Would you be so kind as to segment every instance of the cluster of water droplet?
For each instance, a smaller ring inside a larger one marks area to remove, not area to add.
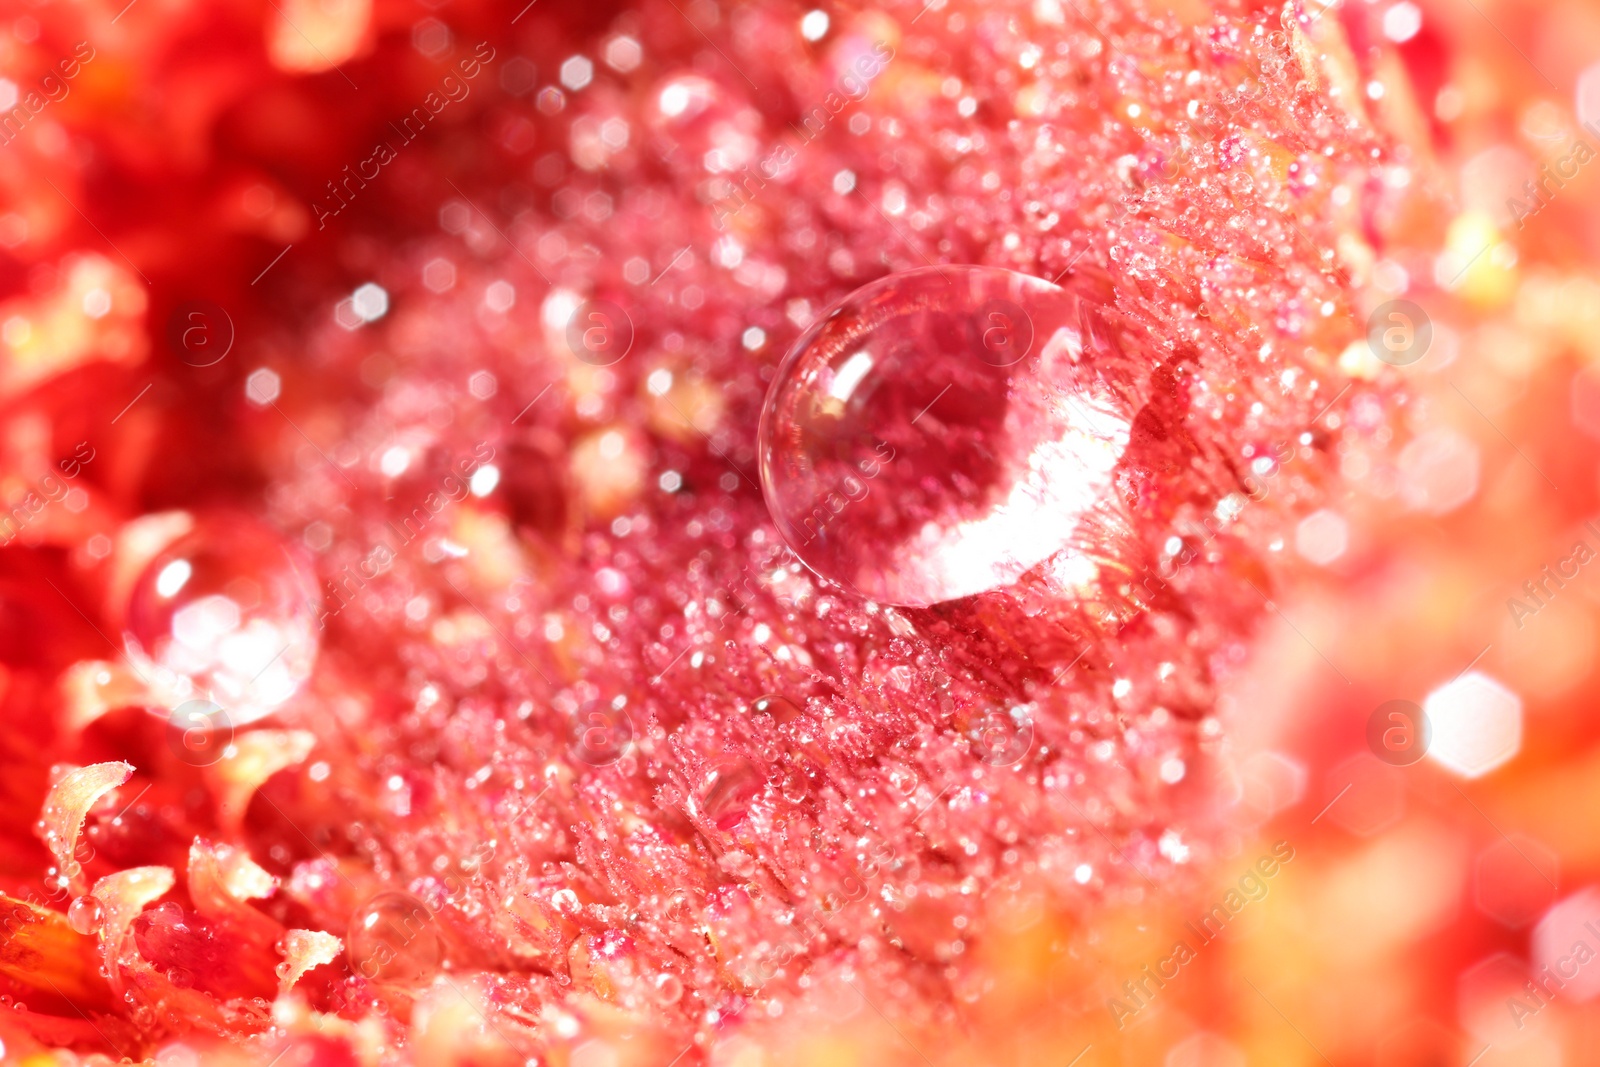
[[[1235,259],[1227,232],[1262,233],[1230,199],[1257,185],[1217,175],[1268,164],[1266,148],[1199,152],[1206,174],[1171,180],[1125,106],[1117,123],[1081,87],[1087,69],[1121,95],[1184,109],[1049,3],[1031,21],[951,3],[909,29],[863,15],[812,49],[778,32],[784,11],[758,3],[740,16],[765,21],[794,71],[795,106],[822,100],[882,34],[897,51],[880,96],[797,148],[794,174],[752,181],[786,132],[733,77],[711,77],[625,16],[567,81],[542,87],[503,129],[540,128],[538,155],[513,164],[538,190],[500,259],[495,221],[464,199],[443,205],[440,235],[392,256],[348,250],[382,285],[382,309],[335,322],[329,382],[361,381],[372,402],[317,409],[329,448],[276,470],[272,502],[295,547],[253,524],[206,520],[155,558],[136,583],[126,627],[129,656],[181,699],[209,699],[240,727],[287,705],[318,661],[333,697],[311,761],[272,802],[302,833],[269,838],[293,905],[344,939],[349,973],[382,992],[419,993],[462,964],[497,972],[505,1011],[552,1019],[538,1041],[576,1044],[575,991],[654,1016],[702,1040],[751,1005],[775,1019],[834,974],[871,974],[875,988],[951,988],[962,1001],[979,995],[970,959],[997,901],[1043,884],[1057,903],[1144,892],[1144,873],[1175,870],[1173,787],[1204,772],[1212,667],[1232,656],[1246,614],[1213,591],[1222,542],[1185,573],[1150,586],[1116,529],[1147,546],[1184,540],[1183,515],[1215,522],[1225,461],[1200,469],[1200,456],[1295,431],[1328,395],[1314,373],[1285,380],[1268,356],[1281,329],[1311,348],[1329,283],[1271,242]],[[323,634],[298,558],[303,549],[342,590]],[[1094,642],[1054,621],[1127,586]],[[1060,278],[1092,247],[1119,271],[1115,289]],[[963,60],[940,49],[979,22],[1000,58]],[[353,916],[344,870],[410,891],[361,889]],[[91,907],[74,903],[74,929],[92,930]],[[449,885],[471,856],[472,885]],[[309,361],[300,394],[319,395]],[[1220,71],[1192,93],[1219,93]],[[1112,307],[1133,325],[1106,329]]]

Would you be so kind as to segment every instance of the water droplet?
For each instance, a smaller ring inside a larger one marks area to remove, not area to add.
[[[807,775],[802,771],[795,768],[786,773],[781,785],[781,792],[784,798],[793,803],[799,803],[808,797],[812,791],[812,785]]]
[[[793,721],[802,715],[802,710],[795,702],[779,694],[767,694],[757,699],[752,706],[753,711],[760,714],[768,714],[780,725]]]
[[[148,913],[150,921],[153,925],[180,927],[184,925],[185,915],[181,905],[173,901],[165,901],[152,908]]]
[[[1034,736],[1031,705],[1018,705],[1006,709],[988,708],[974,716],[969,731],[973,746],[972,751],[980,760],[992,766],[1005,767],[1016,766],[1032,748]]]
[[[318,648],[316,606],[321,600],[308,567],[296,560],[275,532],[255,520],[237,516],[210,516],[153,558],[132,588],[124,639],[130,658],[154,677],[172,706],[192,698],[207,698],[226,708],[233,726],[243,725],[272,712],[292,696],[309,675]]]
[[[657,1001],[663,1005],[672,1005],[681,999],[684,990],[683,983],[676,975],[666,972],[656,975],[654,981],[655,990]]]
[[[409,893],[391,890],[379,893],[352,916],[346,938],[348,957],[353,971],[372,981],[396,985],[419,986],[428,983],[438,971],[442,955],[442,949],[432,913],[421,900]]]
[[[728,756],[714,761],[707,770],[696,792],[695,803],[700,813],[718,829],[726,831],[734,829],[747,815],[752,801],[763,790],[764,782],[760,774],[748,761],[736,756]]]
[[[69,924],[80,935],[89,936],[97,933],[102,924],[104,915],[100,901],[92,895],[84,895],[73,900],[68,909],[67,916]]]
[[[1002,269],[954,266],[912,270],[874,281],[848,296],[800,337],[783,363],[766,398],[760,428],[760,467],[768,508],[789,546],[819,575],[880,603],[923,607],[1006,585],[1071,543],[1080,520],[1112,493],[1112,473],[1127,447],[1132,413],[1126,400],[1129,362],[1111,342],[1095,303],[1049,283]]]

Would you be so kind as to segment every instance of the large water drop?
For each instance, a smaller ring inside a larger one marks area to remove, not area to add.
[[[420,899],[407,892],[388,890],[375,895],[352,916],[346,935],[347,953],[352,970],[369,980],[390,985],[419,987],[431,981],[441,967],[442,946],[432,912]]]
[[[275,532],[256,521],[236,516],[212,516],[199,520],[191,531],[164,548],[147,566],[133,587],[127,614],[125,643],[130,659],[173,703],[198,698],[213,701],[225,710],[231,725],[243,725],[274,711],[294,695],[309,675],[318,650],[316,601],[321,600],[307,565],[295,559]]]
[[[1056,285],[997,267],[945,266],[895,273],[856,290],[819,319],[798,339],[780,367],[766,399],[760,427],[760,465],[766,501],[782,536],[810,569],[867,599],[895,605],[926,606],[1002,587],[1069,545],[1082,520],[1111,496],[1113,472],[1128,445],[1132,412],[1119,384],[1128,361],[1108,340],[1095,302]]]
[[[719,758],[710,764],[695,794],[695,806],[706,820],[721,830],[733,830],[745,819],[752,803],[764,789],[764,780],[760,774],[747,760],[732,755]]]

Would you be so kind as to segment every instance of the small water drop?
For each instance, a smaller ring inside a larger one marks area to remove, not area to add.
[[[752,801],[764,789],[764,779],[748,761],[736,756],[727,756],[714,761],[706,771],[696,792],[695,802],[700,813],[717,828],[725,831],[734,829],[747,815]]]
[[[84,895],[73,900],[68,909],[67,916],[69,924],[80,935],[89,936],[97,933],[103,923],[104,911],[100,901],[92,895]]]
[[[174,901],[163,901],[148,912],[149,921],[153,925],[180,928],[184,926],[185,914],[181,905]]]
[[[656,999],[663,1005],[672,1005],[681,999],[684,990],[683,983],[677,976],[668,972],[664,972],[655,977],[654,982]]]
[[[872,601],[925,607],[1007,585],[1070,544],[1082,521],[1113,494],[1113,472],[1127,448],[1134,407],[1127,395],[1129,361],[1112,341],[1095,302],[1039,279],[998,268],[951,266],[906,271],[877,280],[851,293],[800,337],[780,367],[764,403],[759,436],[759,462],[767,505],[787,545],[815,572]]]
[[[792,721],[802,716],[802,710],[795,702],[779,694],[766,694],[757,699],[752,706],[754,713],[771,715],[775,722],[781,725]]]
[[[785,775],[780,787],[782,796],[787,800],[793,803],[799,803],[812,794],[812,784],[806,773],[798,769],[791,769]]]
[[[348,959],[353,970],[369,980],[393,985],[420,986],[429,982],[439,970],[442,954],[442,948],[433,914],[421,900],[409,893],[390,890],[376,895],[352,915],[346,938]]]

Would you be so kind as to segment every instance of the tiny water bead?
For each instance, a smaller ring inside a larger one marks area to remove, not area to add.
[[[309,675],[318,650],[316,604],[321,600],[308,567],[295,559],[275,531],[254,520],[238,516],[204,517],[152,559],[135,583],[129,601],[124,638],[129,657],[176,706],[189,699],[207,699],[226,709],[230,726],[242,726],[272,712],[292,697]]]
[[[775,523],[791,549],[815,572],[869,600],[904,606],[928,606],[1007,585],[1069,545],[1082,519],[1112,495],[1113,472],[1127,447],[1132,416],[1119,375],[1127,364],[1098,319],[1099,305],[1067,289],[999,267],[945,266],[903,272],[874,281],[850,294],[801,335],[782,363],[765,399],[759,435],[759,459],[765,497]]]
[[[432,912],[420,899],[409,893],[388,889],[374,896],[352,916],[346,936],[347,953],[352,970],[368,980],[390,985],[419,986],[429,983],[438,971],[443,952]]]

